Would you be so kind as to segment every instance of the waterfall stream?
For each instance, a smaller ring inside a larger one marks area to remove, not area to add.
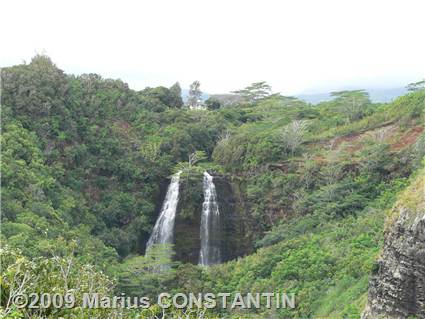
[[[160,214],[156,222],[152,233],[150,237],[146,247],[147,252],[153,244],[173,244],[174,225],[178,201],[179,195],[179,190],[180,172],[179,172],[172,176],[170,184],[167,190],[166,196],[163,203]]]
[[[217,195],[215,186],[213,182],[213,177],[204,171],[203,184],[204,200],[202,208],[201,223],[200,233],[201,241],[201,246],[199,258],[199,265],[213,265],[221,262],[220,239],[220,217],[217,199]]]

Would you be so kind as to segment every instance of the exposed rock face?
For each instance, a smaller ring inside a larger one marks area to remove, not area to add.
[[[176,260],[196,264],[198,263],[200,244],[200,224],[203,198],[202,183],[202,176],[193,176],[193,178],[187,180],[183,177],[181,180],[180,189],[180,195],[175,222],[174,237],[174,250],[176,254]]]
[[[255,223],[248,214],[245,205],[245,201],[239,184],[235,181],[231,181],[228,176],[216,176],[214,178],[214,182],[216,186],[217,196],[221,219],[220,219],[222,230],[222,256],[223,262],[245,255],[253,250],[253,241],[251,237],[253,234],[253,223]]]
[[[423,204],[425,199],[423,199],[411,207],[408,208],[402,205],[396,209],[399,214],[395,222],[386,233],[384,247],[377,269],[370,280],[369,291],[368,304],[362,316],[363,319],[376,318],[421,318],[425,318],[425,210]],[[418,184],[423,186],[413,190],[420,193],[415,195],[425,197],[423,183]]]
[[[231,181],[228,176],[213,175],[217,194],[217,201],[220,214],[221,254],[223,262],[236,258],[250,252],[253,248],[253,243],[249,237],[252,232],[248,230],[251,228],[252,221],[247,216],[242,197],[240,193],[238,184]],[[200,248],[200,227],[203,198],[203,192],[202,175],[198,176],[193,176],[189,180],[181,179],[180,190],[180,195],[175,222],[174,237],[174,249],[176,253],[176,260],[189,263],[198,264]]]

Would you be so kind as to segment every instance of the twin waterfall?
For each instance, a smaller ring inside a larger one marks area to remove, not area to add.
[[[200,233],[201,247],[199,257],[199,264],[204,266],[216,264],[221,262],[220,241],[220,233],[219,212],[216,189],[211,175],[204,171],[203,178],[203,187],[204,201],[202,207]],[[174,238],[174,225],[178,202],[179,194],[179,184],[181,172],[173,175],[162,206],[160,214],[157,220],[152,233],[147,244],[146,251],[148,251],[153,244],[169,244],[173,243]]]
[[[202,208],[200,236],[201,238],[201,246],[199,258],[199,265],[210,265],[220,263],[221,259],[220,248],[220,230],[219,211],[216,191],[212,176],[206,172],[204,172],[203,184],[204,200]]]
[[[162,206],[160,214],[157,220],[152,233],[149,239],[146,248],[146,252],[150,249],[152,245],[157,244],[172,244],[173,240],[174,225],[178,202],[179,192],[179,184],[181,171],[172,176],[170,184],[167,190],[166,196]]]

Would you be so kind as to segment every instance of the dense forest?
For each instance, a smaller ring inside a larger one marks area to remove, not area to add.
[[[235,92],[232,100],[209,98],[202,109],[192,109],[183,102],[179,84],[136,91],[120,80],[105,79],[96,74],[70,75],[64,73],[47,56],[37,55],[29,63],[1,69],[2,223],[1,229],[2,281],[2,316],[10,318],[59,318],[153,318],[163,312],[156,305],[144,310],[64,309],[17,309],[10,304],[10,297],[19,290],[30,292],[66,292],[72,289],[77,295],[89,290],[109,295],[154,296],[161,292],[251,292],[266,291],[295,293],[298,303],[296,309],[206,310],[204,318],[359,318],[366,304],[369,278],[377,269],[377,260],[383,246],[385,226],[396,206],[407,200],[412,192],[421,197],[419,183],[424,180],[425,133],[425,90],[422,82],[408,86],[411,92],[388,103],[372,103],[364,90],[334,92],[332,100],[313,105],[298,99],[274,94],[266,83],[259,82]],[[170,176],[178,171],[183,171],[182,185],[189,194],[200,196],[192,189],[203,170],[224,177],[237,187],[237,197],[242,208],[238,218],[243,221],[243,234],[234,238],[241,243],[237,257],[216,266],[204,267],[173,257],[174,246],[155,247],[151,255],[145,255],[146,244],[154,226]],[[197,318],[201,314],[183,309],[169,309],[171,317]]]

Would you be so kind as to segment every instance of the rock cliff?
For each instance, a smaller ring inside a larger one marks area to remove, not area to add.
[[[425,174],[420,174],[416,180],[401,197],[398,203],[393,210],[386,228],[384,247],[375,271],[369,283],[369,290],[368,303],[362,317],[363,319],[378,318],[425,318],[425,181]]]

